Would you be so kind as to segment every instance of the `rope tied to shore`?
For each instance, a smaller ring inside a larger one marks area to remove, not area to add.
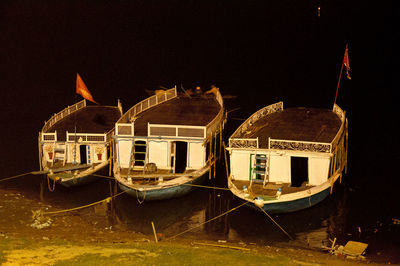
[[[263,209],[263,208],[260,207],[260,208],[273,222],[278,228],[288,236],[290,240],[294,240],[279,224]]]
[[[206,221],[198,225],[188,229],[182,232],[168,238],[166,240],[171,239],[188,232],[197,228],[203,225],[219,218],[233,211],[238,209],[243,206],[247,204],[249,202],[245,202],[235,207],[228,211],[221,214]]]
[[[99,204],[104,202],[108,203],[114,198],[126,192],[127,191],[123,191],[119,193],[101,200],[85,205],[69,209],[62,210],[58,211],[48,212],[44,212],[41,214],[46,215],[51,215],[56,214],[73,211],[85,208]]]
[[[32,172],[28,172],[26,173],[25,173],[9,177],[1,179],[0,178],[0,182],[13,179],[17,178],[31,174],[32,174]]]
[[[183,184],[181,185],[190,186],[204,188],[212,189],[221,190],[229,190],[228,188],[216,187],[201,185],[191,184],[185,183],[187,184]]]
[[[103,178],[114,180],[115,178],[111,176],[108,176],[96,174],[91,174],[91,176],[93,176]]]

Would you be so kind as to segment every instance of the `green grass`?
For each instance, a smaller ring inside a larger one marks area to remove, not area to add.
[[[290,259],[282,256],[267,256],[263,254],[259,254],[254,251],[246,251],[234,250],[223,248],[209,248],[166,243],[161,243],[157,244],[153,243],[144,243],[131,245],[127,244],[121,244],[103,247],[118,249],[129,248],[134,248],[146,251],[157,256],[147,256],[145,252],[119,254],[108,257],[92,254],[82,255],[69,260],[58,261],[56,265],[60,266],[67,265],[108,265],[112,264],[125,265],[214,265],[288,265],[292,264]]]
[[[60,240],[39,241],[26,239],[11,240],[5,239],[0,239],[0,264],[4,263],[11,252],[19,251],[25,257],[29,257],[29,251],[34,251],[32,257],[37,263],[41,256],[49,257],[53,256],[55,265],[116,265],[120,266],[125,265],[226,265],[293,265],[290,258],[278,255],[270,256],[253,251],[248,251],[236,250],[225,248],[197,246],[166,242],[154,243],[120,243],[116,244],[104,243],[88,243],[86,244],[72,243]],[[68,248],[76,250],[87,248],[94,250],[95,253],[85,252],[75,256],[71,254],[68,259],[64,259],[55,252],[45,252],[46,247],[54,247],[58,249]],[[40,255],[40,250],[42,250],[43,255]]]

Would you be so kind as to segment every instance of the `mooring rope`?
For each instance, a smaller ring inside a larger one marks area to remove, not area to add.
[[[85,208],[96,205],[97,204],[104,202],[109,202],[111,199],[116,197],[126,192],[127,191],[123,191],[119,193],[96,202],[81,206],[69,209],[57,211],[49,212],[44,212],[43,215],[51,215],[56,214],[73,211]]]
[[[229,190],[228,188],[216,187],[202,185],[190,184],[186,183],[188,184],[181,184],[183,185],[197,187],[212,189],[221,190]]]
[[[171,237],[165,239],[171,239],[188,232],[201,226],[205,224],[221,217],[233,211],[238,209],[248,203],[249,202],[245,202],[235,207],[228,211],[210,219],[198,225],[188,229]]]
[[[1,179],[0,178],[0,182],[16,178],[31,174],[33,172],[28,172],[26,173],[25,173],[9,177]]]
[[[47,176],[47,180],[48,188],[50,192],[54,192],[56,183],[56,179],[57,178],[53,179],[53,185],[51,188],[50,183],[50,178],[48,174]]]
[[[113,179],[114,181],[115,178],[111,176],[108,176],[96,174],[90,174],[93,176],[104,178],[109,179]]]
[[[275,223],[275,225],[279,226],[277,227],[280,228],[291,240],[295,240],[279,225],[263,208],[260,207],[261,210]]]

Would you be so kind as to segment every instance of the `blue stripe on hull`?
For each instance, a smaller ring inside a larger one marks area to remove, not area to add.
[[[140,200],[150,201],[159,200],[164,200],[183,196],[187,194],[196,187],[188,185],[181,185],[170,187],[159,189],[149,190],[145,191],[141,191],[134,189],[128,187],[120,183],[118,183],[121,190],[127,191],[127,194]],[[200,184],[204,182],[206,175],[205,174],[189,182],[184,184]]]
[[[293,212],[308,208],[315,205],[323,200],[328,196],[330,191],[330,186],[328,188],[320,192],[309,197],[299,199],[291,201],[285,202],[270,203],[264,204],[263,208],[266,212],[270,214],[277,213],[286,213]],[[261,211],[259,207],[255,206],[253,203],[249,202],[249,203],[245,205],[257,211]]]

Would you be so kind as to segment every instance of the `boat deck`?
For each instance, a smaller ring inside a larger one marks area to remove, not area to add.
[[[193,97],[189,98],[188,96],[181,94],[175,98],[160,104],[145,111],[139,114],[135,121],[134,134],[137,136],[147,136],[148,134],[147,129],[148,123],[153,124],[182,125],[195,126],[207,126],[217,115],[221,108],[214,96],[210,95],[211,96]],[[121,122],[127,122],[126,120]]]
[[[268,182],[264,188],[262,181],[261,183],[257,183],[253,182],[251,186],[250,185],[249,181],[239,180],[232,180],[232,182],[238,189],[242,189],[244,185],[248,188],[248,192],[252,198],[253,197],[261,196],[273,197],[275,196],[278,189],[279,188],[283,189],[282,190],[282,194],[287,194],[297,192],[304,191],[314,186],[308,186],[305,181],[300,187],[292,187],[291,188],[290,183],[282,183]]]
[[[186,170],[180,174],[176,173],[174,177],[174,174],[170,171],[172,170],[162,169],[158,169],[155,171],[146,171],[142,169],[131,169],[129,173],[129,175],[132,179],[133,180],[138,180],[147,179],[158,178],[162,176],[166,177],[168,180],[168,176],[170,179],[175,177],[181,175],[186,175],[190,173],[196,171],[192,169],[188,170]],[[124,177],[128,177],[128,168],[120,168],[120,176]]]
[[[66,140],[66,131],[71,133],[75,132],[75,124],[76,126],[76,133],[106,133],[113,129],[115,125],[115,122],[119,119],[121,115],[118,107],[109,106],[105,106],[91,105],[83,108],[60,120],[47,130],[47,132],[52,132],[57,131],[57,140],[64,141]]]
[[[93,168],[101,164],[102,163],[94,163],[90,165],[85,164],[69,163],[65,163],[64,165],[63,161],[59,160],[55,160],[53,164],[50,162],[46,162],[45,168],[50,169],[57,169],[55,170],[65,169],[65,171],[67,171],[84,170],[92,167]]]
[[[282,140],[303,141],[329,143],[332,141],[339,130],[341,125],[341,121],[337,115],[331,110],[311,108],[289,108],[268,115],[259,119],[255,122],[243,133],[239,131],[233,138],[258,138],[260,148],[268,148],[268,138]]]
[[[129,176],[134,184],[139,185],[156,185],[164,181],[174,179],[182,176],[186,176],[191,173],[195,171],[193,170],[187,170],[182,173],[173,174],[170,170],[161,169],[157,169],[157,171],[153,172],[147,172],[142,170],[132,169],[131,169],[129,173]],[[120,177],[124,179],[128,179],[128,169],[126,168],[121,168],[120,171]]]

